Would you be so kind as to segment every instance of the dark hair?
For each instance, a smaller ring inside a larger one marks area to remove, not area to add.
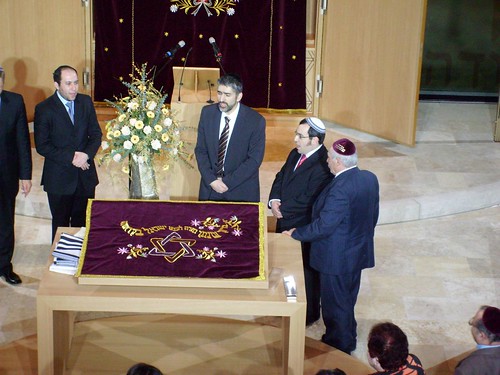
[[[324,133],[320,133],[310,126],[309,127],[308,132],[309,138],[317,137],[319,141],[319,144],[323,144],[326,134]],[[299,125],[304,124],[305,124],[309,125],[306,119],[304,117],[304,119],[300,121]]]
[[[239,75],[231,73],[229,73],[219,78],[217,82],[219,86],[220,85],[226,86],[231,88],[236,91],[237,95],[238,94],[243,92],[243,84],[241,79]]]
[[[408,348],[408,342],[407,337],[403,331],[396,325],[389,322],[385,322],[373,326],[368,337],[368,350],[371,358],[378,358],[381,367],[385,370],[393,371],[401,367],[406,361],[409,353]]]
[[[322,369],[317,372],[316,375],[346,375],[346,374],[343,370],[336,368],[334,369]]]
[[[127,375],[163,375],[161,371],[155,367],[151,365],[143,363],[137,363],[128,370]]]
[[[60,65],[53,73],[53,81],[59,84],[61,83],[61,76],[62,70],[68,69],[73,70],[76,74],[77,72],[78,71],[74,68],[70,66],[66,65]]]

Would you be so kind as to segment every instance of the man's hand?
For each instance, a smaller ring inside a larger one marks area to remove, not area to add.
[[[276,200],[273,200],[271,203],[271,209],[272,213],[275,217],[279,219],[283,218],[283,216],[280,210],[281,202]]]
[[[20,180],[21,184],[21,189],[22,193],[26,198],[31,190],[32,184],[31,180]]]
[[[75,167],[80,168],[83,170],[88,170],[90,166],[88,162],[88,156],[86,153],[77,151],[76,150],[72,163]]]
[[[286,235],[291,237],[293,232],[294,232],[296,228],[292,228],[292,229],[281,232]]]
[[[218,178],[217,180],[213,181],[210,185],[214,191],[215,191],[220,194],[224,193],[224,192],[228,191],[228,187],[223,183],[222,178]]]

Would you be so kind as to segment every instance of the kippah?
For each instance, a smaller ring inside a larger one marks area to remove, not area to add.
[[[335,152],[341,155],[348,156],[352,155],[356,152],[356,148],[353,142],[346,138],[344,138],[338,140],[334,142],[332,146]]]
[[[315,117],[309,117],[305,119],[307,120],[306,121],[309,126],[319,133],[325,133],[326,129],[324,123],[319,118]]]
[[[490,306],[484,310],[482,320],[485,327],[492,333],[496,335],[500,335],[500,309]]]

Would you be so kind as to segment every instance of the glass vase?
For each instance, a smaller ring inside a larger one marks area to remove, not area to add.
[[[154,168],[151,155],[144,156],[135,154],[130,154],[130,171],[129,194],[129,199],[138,199],[155,200],[159,199]]]

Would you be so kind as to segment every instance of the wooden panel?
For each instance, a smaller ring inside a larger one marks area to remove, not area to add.
[[[44,1],[28,0],[0,1],[0,13],[2,17],[2,32],[0,36],[1,51],[0,56],[0,63],[6,71],[5,89],[21,93],[25,99],[29,121],[33,118],[34,105],[54,92],[52,73],[59,65],[66,64],[73,66],[79,71],[81,80],[81,73],[88,62],[86,57],[89,53],[85,46],[86,37],[86,14],[89,10],[78,0],[48,0]],[[81,83],[79,92],[84,92],[85,88]]]
[[[323,92],[319,102],[318,112],[320,117],[339,124],[361,130],[390,140],[409,145],[414,145],[424,26],[426,1],[422,0],[405,1],[397,0],[330,0],[327,10],[320,23],[321,33],[321,59],[318,63],[323,80]]]

